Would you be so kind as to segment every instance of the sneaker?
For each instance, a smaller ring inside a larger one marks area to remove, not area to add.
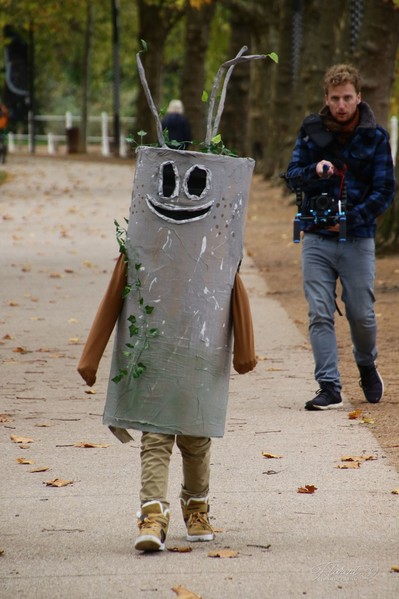
[[[214,539],[214,532],[212,527],[209,522],[208,516],[209,508],[209,504],[207,498],[189,498],[187,502],[183,499],[181,499],[181,504],[183,515],[187,530],[187,540],[192,542],[201,541],[210,541]]]
[[[138,520],[139,534],[135,542],[135,549],[142,551],[161,551],[165,549],[165,541],[169,524],[170,513],[168,509],[164,509],[160,501],[150,501],[143,504],[138,515]]]
[[[369,366],[358,366],[360,374],[359,384],[362,389],[366,399],[370,403],[378,403],[382,399],[384,392],[384,384],[381,376],[376,367],[374,363],[373,365]]]
[[[316,396],[305,404],[305,410],[325,410],[338,408],[343,406],[341,394],[325,384],[322,384],[320,389],[316,392]]]

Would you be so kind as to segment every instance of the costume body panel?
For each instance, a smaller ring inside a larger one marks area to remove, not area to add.
[[[110,426],[136,429],[144,431],[207,437],[223,437],[226,416],[232,345],[231,292],[242,255],[247,198],[254,164],[253,160],[158,148],[141,147],[138,153],[126,245],[130,293],[126,298],[118,321],[103,423]],[[117,383],[112,380],[122,368],[130,373]],[[132,375],[138,364],[145,368],[137,378]],[[132,315],[135,334],[131,336]]]

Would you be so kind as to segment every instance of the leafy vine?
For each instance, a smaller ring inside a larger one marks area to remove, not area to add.
[[[123,352],[123,356],[126,358],[127,366],[124,368],[120,368],[118,374],[111,379],[115,383],[119,383],[124,377],[138,379],[144,372],[147,369],[142,359],[143,352],[148,349],[150,340],[158,336],[160,331],[155,327],[150,327],[148,320],[148,316],[152,314],[155,307],[145,303],[142,293],[142,283],[139,275],[142,269],[142,263],[134,263],[134,279],[131,284],[127,284],[123,291],[123,299],[127,298],[133,291],[137,299],[138,315],[132,314],[127,318],[129,334],[131,340],[125,344],[126,348]],[[125,257],[125,262],[127,270],[129,270],[129,263],[127,255],[126,242],[127,231],[115,220],[116,236],[120,251]]]

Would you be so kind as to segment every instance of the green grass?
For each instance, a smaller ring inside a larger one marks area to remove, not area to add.
[[[6,172],[0,170],[0,185],[5,182],[5,181],[7,177],[7,176]]]

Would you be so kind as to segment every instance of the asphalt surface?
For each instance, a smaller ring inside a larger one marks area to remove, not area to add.
[[[114,232],[114,218],[122,223],[129,210],[134,164],[11,156],[4,167],[10,178],[0,189],[0,334],[1,394],[0,400],[1,474],[0,598],[67,599],[166,599],[176,597],[179,585],[205,599],[331,598],[394,599],[399,592],[399,526],[399,495],[391,492],[399,488],[399,478],[365,421],[347,417],[352,408],[346,401],[343,409],[324,412],[306,412],[302,407],[315,391],[312,357],[302,335],[276,300],[267,294],[267,286],[248,257],[241,270],[251,299],[259,363],[254,372],[245,375],[232,374],[227,426],[224,438],[213,441],[211,493],[211,522],[218,531],[214,543],[187,543],[178,498],[182,463],[176,449],[172,458],[169,491],[171,522],[166,551],[147,555],[134,551],[139,488],[139,432],[127,445],[121,445],[101,423],[112,344],[107,347],[92,394],[75,371],[90,325],[110,277],[118,250]],[[357,468],[341,469],[343,456],[364,457]],[[49,481],[71,481],[65,487],[48,486]],[[308,484],[313,493],[297,492]],[[79,447],[78,444],[97,444],[105,447]],[[218,551],[221,557],[210,557],[209,551]],[[169,551],[190,547],[192,552]]]

